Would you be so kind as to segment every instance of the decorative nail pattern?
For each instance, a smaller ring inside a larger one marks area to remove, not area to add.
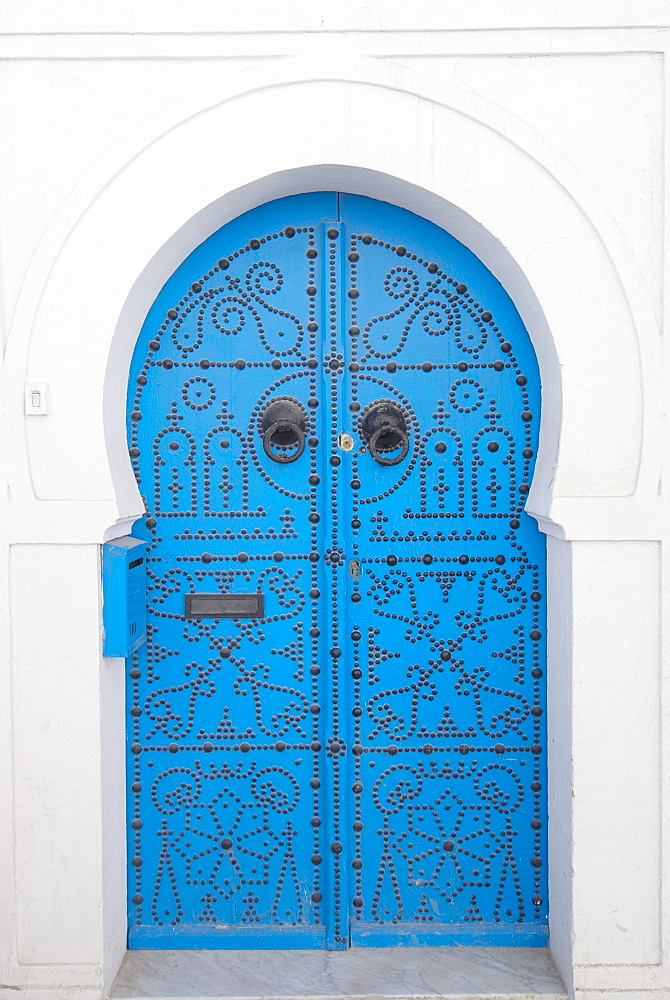
[[[546,933],[544,543],[534,521],[525,512],[539,432],[539,376],[530,341],[507,295],[471,253],[438,228],[402,210],[349,195],[329,195],[307,195],[285,200],[281,222],[276,204],[262,207],[214,235],[182,264],[149,311],[132,360],[128,410],[129,453],[148,513],[136,532],[149,538],[148,641],[128,662],[130,944],[143,947],[169,936],[173,947],[238,947],[252,934],[260,947],[318,947],[431,940],[539,944]],[[186,619],[185,594],[216,591],[265,594],[265,617],[254,619]]]

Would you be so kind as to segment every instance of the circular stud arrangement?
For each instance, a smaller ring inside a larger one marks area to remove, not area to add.
[[[148,322],[134,358],[129,393],[129,454],[147,507],[149,640],[129,660],[131,927],[183,926],[191,920],[209,926],[298,927],[344,947],[358,924],[411,926],[418,935],[428,924],[509,925],[545,920],[543,565],[533,523],[523,511],[533,469],[539,419],[537,376],[531,355],[492,286],[451,273],[438,241],[425,259],[410,229],[395,241],[344,221],[323,227],[283,222],[233,245],[222,229],[209,270],[192,274],[185,263],[179,294],[160,293],[160,323]],[[260,617],[185,618],[185,596],[195,593],[263,596]]]

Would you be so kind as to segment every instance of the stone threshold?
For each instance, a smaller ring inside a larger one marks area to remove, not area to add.
[[[451,1000],[564,1000],[568,997],[547,948],[460,947],[362,948],[336,952],[273,950],[187,951],[147,950],[127,952],[110,995],[113,1000],[320,1000],[419,1000],[425,998],[447,998]]]

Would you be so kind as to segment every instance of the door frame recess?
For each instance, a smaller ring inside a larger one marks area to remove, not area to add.
[[[206,208],[178,231],[152,262],[152,272],[162,257],[159,280],[154,274],[149,287],[157,290],[196,246],[228,221],[261,204],[292,194],[322,190],[339,190],[364,195],[402,207],[440,226],[473,251],[505,288],[517,308],[535,349],[541,373],[543,392],[540,444],[531,493],[525,509],[535,516],[542,530],[546,532],[547,520],[533,512],[533,499],[539,495],[546,501],[550,494],[549,471],[555,467],[558,442],[556,438],[556,401],[560,399],[560,383],[556,383],[558,368],[554,346],[543,312],[523,272],[491,234],[459,208],[415,186],[379,172],[332,166],[297,169],[268,177],[240,191],[232,192]],[[126,304],[116,332],[125,328],[125,371],[135,343],[128,338],[128,316],[134,315],[134,337],[138,335],[152,293],[144,285],[141,305],[137,283]],[[550,753],[548,762],[549,810],[549,861],[551,873],[551,832],[552,762]],[[141,972],[142,961],[134,957],[142,952],[126,953],[120,975],[122,980],[133,962]],[[535,949],[542,962],[551,965],[550,948]],[[549,642],[547,652],[547,679],[548,697],[551,681],[551,646]],[[471,947],[473,969],[487,950]],[[551,572],[551,536],[547,548],[547,578]],[[551,595],[547,584],[547,623],[551,620]],[[307,952],[284,953],[289,961],[301,961],[294,957]],[[550,875],[549,900],[550,915],[552,908],[552,888]],[[146,967],[147,983],[152,960],[148,957]],[[451,949],[441,949],[448,963]],[[242,967],[253,959],[241,956]],[[421,981],[416,981],[416,993],[421,994]],[[548,711],[547,730],[550,734],[551,715]],[[136,493],[135,480],[130,484],[125,485]],[[422,953],[436,950],[419,948],[412,950]],[[554,407],[551,417],[544,410]],[[545,400],[548,384],[550,401]],[[341,183],[345,172],[348,184]]]

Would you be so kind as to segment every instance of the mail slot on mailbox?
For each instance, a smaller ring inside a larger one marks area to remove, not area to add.
[[[185,617],[190,618],[253,618],[264,617],[264,596],[262,592],[246,594],[234,593],[192,593],[185,595]]]
[[[104,544],[102,548],[103,612],[103,656],[127,657],[146,641],[146,554],[147,542],[130,536],[123,536]]]

